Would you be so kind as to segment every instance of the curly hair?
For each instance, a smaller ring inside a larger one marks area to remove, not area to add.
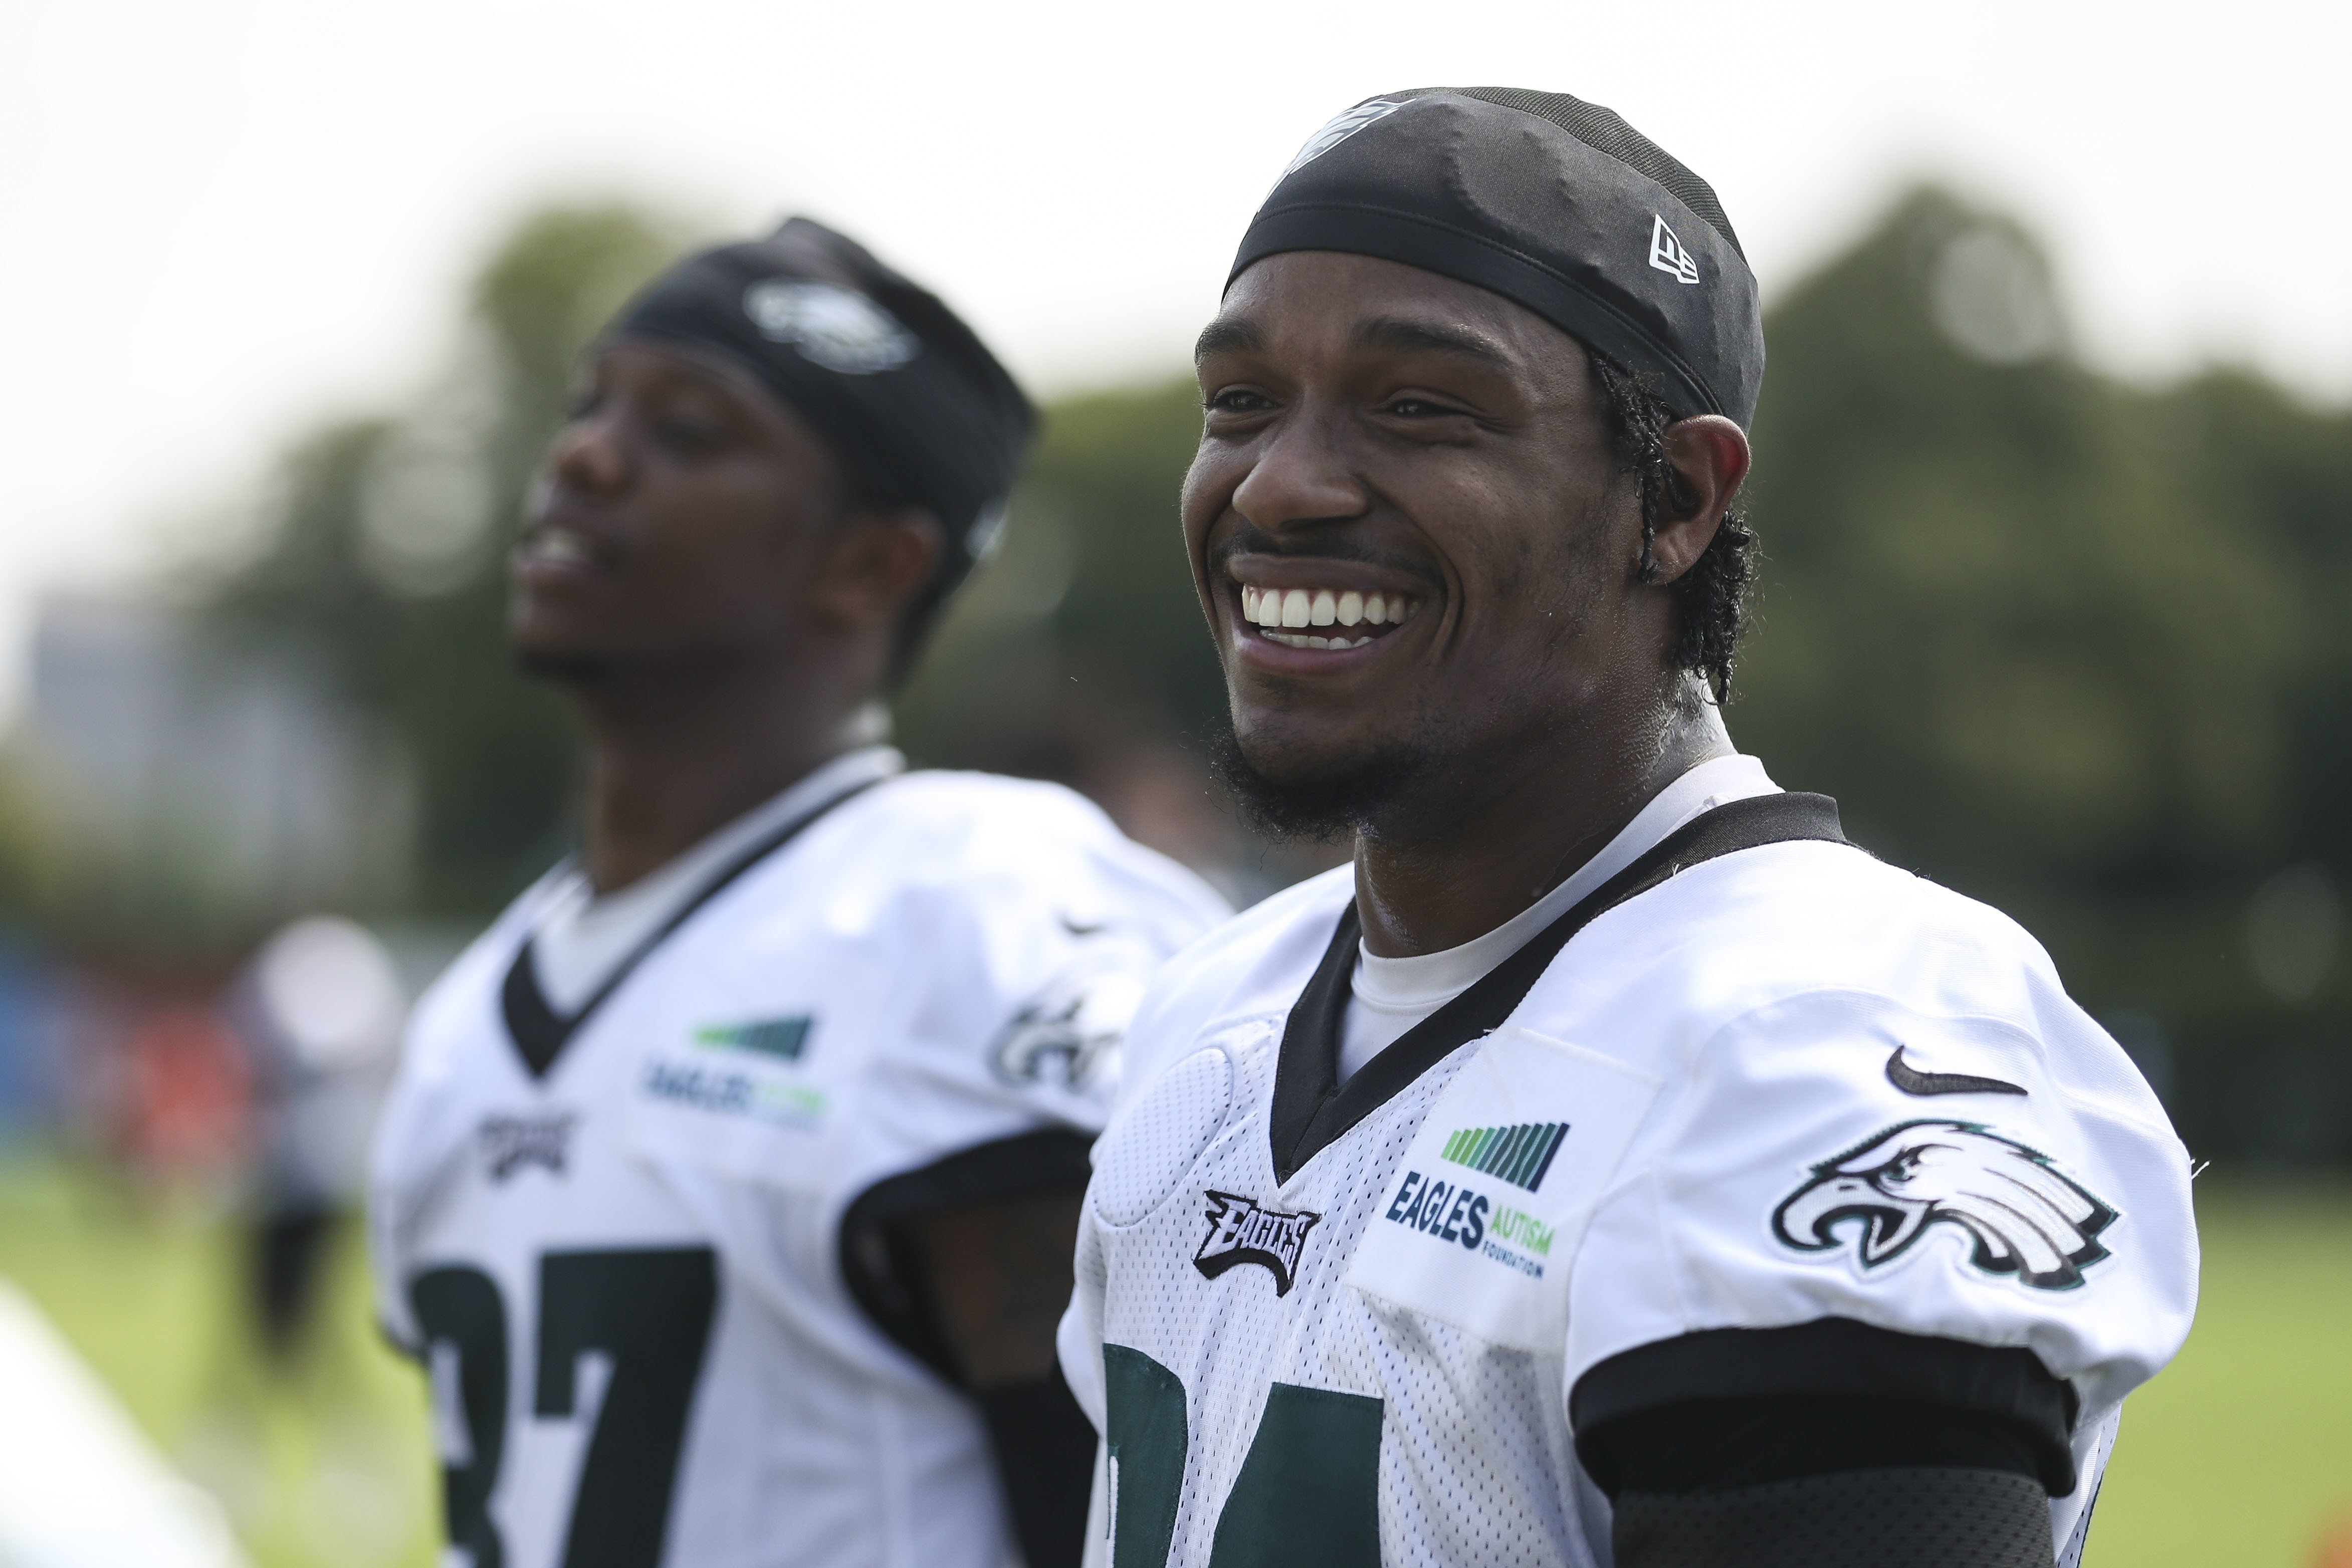
[[[1679,612],[1679,626],[1672,655],[1675,667],[1702,674],[1718,705],[1727,698],[1759,557],[1758,539],[1744,507],[1728,507],[1706,549],[1670,587]],[[1663,401],[1634,373],[1596,353],[1590,357],[1595,376],[1608,401],[1611,432],[1622,471],[1639,480],[1643,531],[1641,580],[1654,583],[1659,573],[1652,549],[1659,518],[1666,507],[1688,507],[1686,486],[1666,456],[1663,434],[1675,418]]]

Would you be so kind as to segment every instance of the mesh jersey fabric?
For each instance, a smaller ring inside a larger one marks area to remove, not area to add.
[[[536,1078],[525,1070],[500,1019],[499,988],[548,892],[533,889],[459,958],[417,1008],[374,1152],[369,1219],[384,1326],[427,1365],[457,1548],[515,1568],[555,1568],[576,1536],[645,1561],[735,1568],[806,1562],[998,1566],[1010,1548],[980,1410],[866,1318],[842,1277],[835,1236],[843,1212],[865,1189],[954,1151],[1054,1128],[1093,1131],[1118,1069],[1113,1041],[1151,968],[1222,913],[1213,894],[1181,869],[1125,840],[1094,807],[1060,788],[971,775],[913,772],[870,786],[727,886],[646,957]]]
[[[2196,1254],[2184,1154],[2127,1059],[2065,996],[2039,946],[2000,915],[1840,845],[1790,842],[1697,864],[1591,922],[1562,950],[1504,1028],[1456,1050],[1280,1182],[1267,1144],[1276,1058],[1284,1024],[1353,890],[1345,868],[1258,906],[1169,965],[1129,1031],[1135,1059],[1163,1064],[1152,1083],[1131,1087],[1097,1153],[1062,1359],[1074,1390],[1108,1436],[1090,1560],[1125,1567],[1202,1562],[1269,1486],[1349,1499],[1377,1523],[1372,1555],[1393,1562],[1607,1563],[1611,1506],[1576,1461],[1568,1407],[1581,1375],[1636,1348],[1717,1329],[1771,1329],[1842,1317],[1879,1330],[2029,1351],[2074,1390],[2074,1490],[2047,1504],[2051,1545],[2075,1539],[2125,1397],[2176,1351],[2193,1309]],[[1901,1173],[1942,1178],[1954,1159],[1975,1176],[2095,1197],[2067,1238],[1979,1237],[1962,1194],[1904,1208]],[[1257,1436],[1307,1423],[1359,1460],[1351,1477],[1299,1478]],[[1180,1460],[1139,1481],[1135,1453],[1158,1456],[1137,1401],[1181,1413]],[[1916,1071],[1998,1080],[2023,1092],[1915,1096],[1895,1061]],[[1557,1154],[1545,1176],[1484,1152],[1538,1128]],[[1176,1474],[1162,1554],[1137,1520],[1157,1521],[1164,1476]]]

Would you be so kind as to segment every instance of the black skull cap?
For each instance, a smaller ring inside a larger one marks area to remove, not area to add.
[[[1757,283],[1712,188],[1608,110],[1565,95],[1498,88],[1431,88],[1388,93],[1359,102],[1316,133],[1281,176],[1246,230],[1227,283],[1263,257],[1297,250],[1334,250],[1394,260],[1486,288],[1530,309],[1635,375],[1679,417],[1715,413],[1750,425],[1766,361]]]
[[[937,516],[950,540],[941,571],[951,588],[992,546],[1035,425],[1034,410],[1018,385],[967,324],[936,296],[886,265],[855,241],[812,219],[794,216],[764,239],[724,246],[689,256],[648,285],[618,316],[606,336],[670,339],[713,350],[735,361],[819,432],[866,493],[879,504],[920,506]]]

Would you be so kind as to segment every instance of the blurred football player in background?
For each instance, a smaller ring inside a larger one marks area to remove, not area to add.
[[[231,988],[223,1009],[253,1061],[259,1137],[253,1190],[249,1277],[256,1326],[270,1365],[289,1366],[308,1337],[336,1223],[352,1212],[362,1194],[367,1139],[381,1105],[407,1000],[393,957],[375,936],[346,918],[315,915],[296,920],[271,936]]]
[[[989,548],[1034,423],[1027,400],[972,332],[940,301],[840,235],[797,218],[767,238],[696,255],[648,287],[591,350],[512,559],[511,637],[520,660],[572,700],[588,739],[583,847],[521,897],[431,990],[415,1013],[373,1166],[373,1232],[384,1323],[428,1368],[443,1454],[449,1544],[476,1566],[994,1564],[1016,1550],[1035,1568],[1076,1561],[1093,1439],[1054,1365],[1052,1327],[1068,1294],[1076,1210],[1129,1013],[1157,964],[1223,913],[1213,894],[1062,788],[981,775],[904,772],[880,707],[950,593]]]

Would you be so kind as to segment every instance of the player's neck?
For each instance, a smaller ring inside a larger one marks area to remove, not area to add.
[[[701,674],[690,679],[613,680],[572,693],[588,732],[586,786],[583,816],[583,862],[598,893],[615,892],[655,872],[716,831],[866,739],[860,706],[835,699],[828,683],[748,674],[730,679]]]
[[[1658,794],[1695,766],[1735,750],[1714,706],[1664,715],[1656,730],[1597,745],[1592,733],[1571,727],[1549,747],[1528,747],[1507,771],[1485,770],[1494,785],[1431,814],[1444,825],[1425,831],[1360,837],[1355,855],[1358,907],[1368,948],[1378,956],[1406,956],[1446,950],[1483,936],[1528,908],[1601,852]]]

